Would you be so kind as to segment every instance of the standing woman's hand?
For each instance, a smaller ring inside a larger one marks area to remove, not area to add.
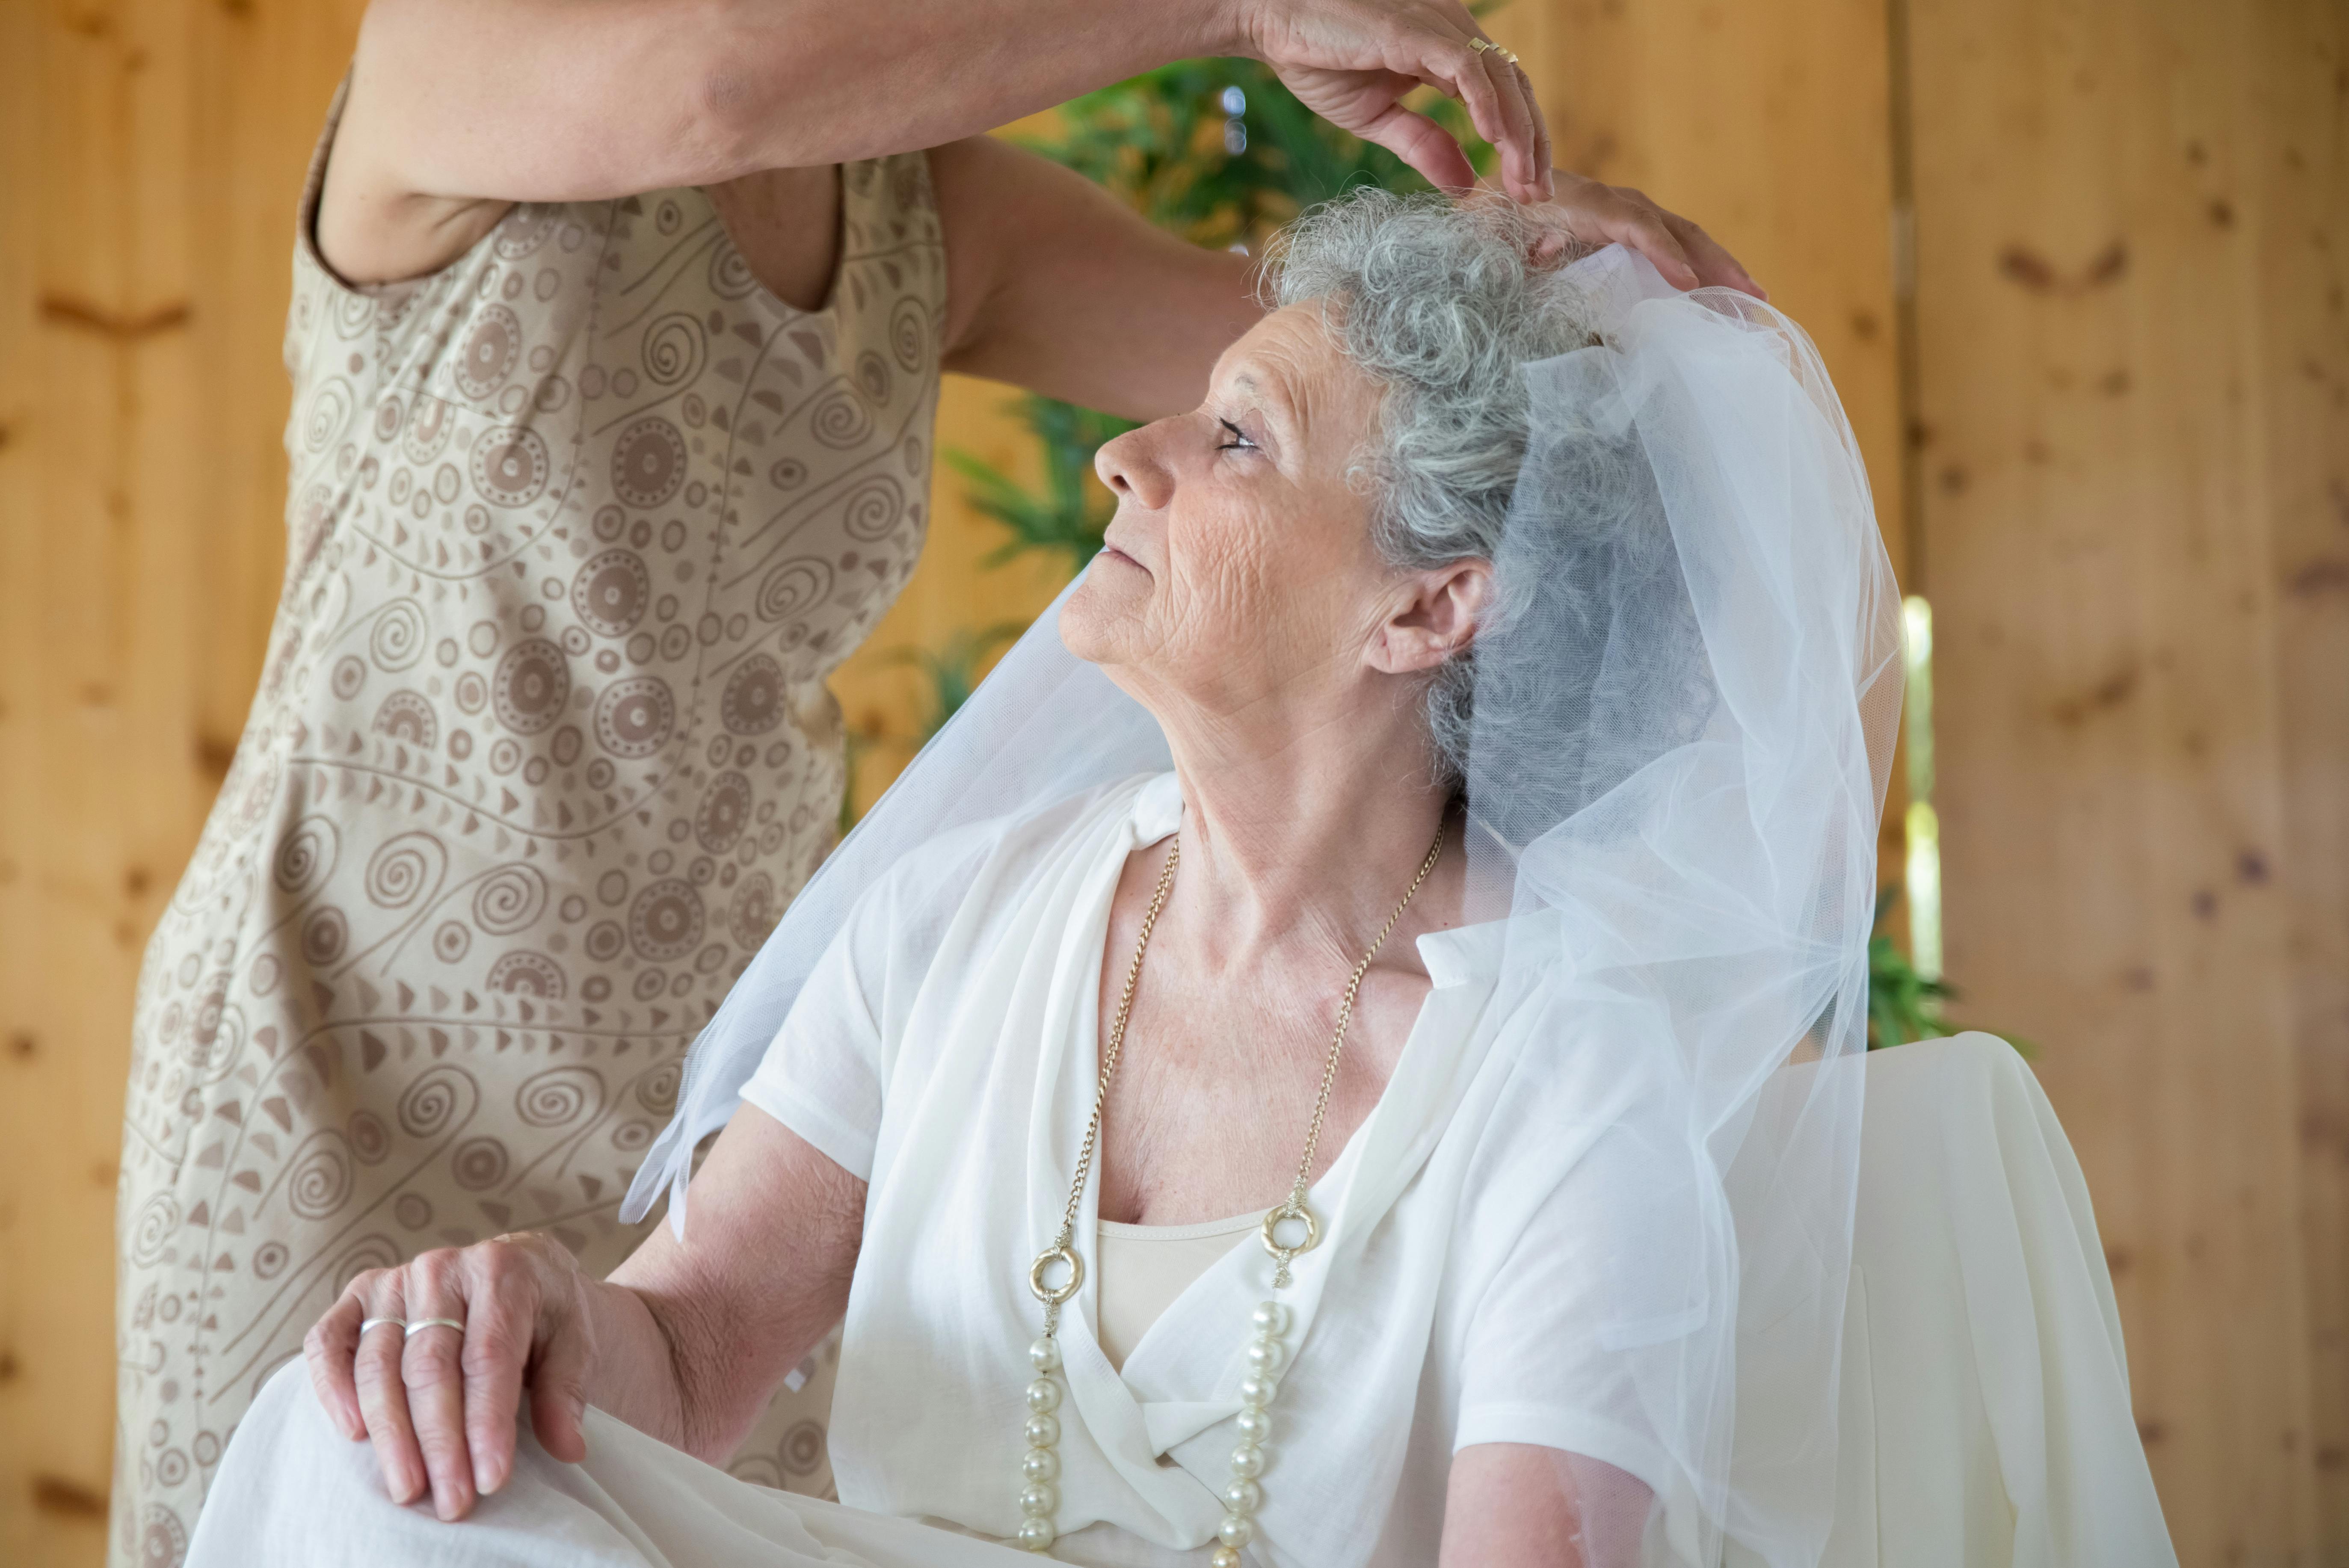
[[[1454,137],[1430,119],[1402,107],[1403,97],[1424,84],[1463,102],[1479,135],[1500,150],[1503,190],[1520,202],[1546,201],[1552,194],[1549,134],[1527,77],[1508,54],[1492,45],[1476,20],[1458,0],[1243,0],[1237,50],[1267,62],[1307,107],[1339,128],[1391,150],[1439,188],[1459,191],[1478,183],[1474,170]]]

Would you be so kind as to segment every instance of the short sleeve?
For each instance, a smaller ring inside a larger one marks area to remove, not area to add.
[[[1586,1141],[1577,1157],[1532,1190],[1538,1192],[1469,1314],[1459,1372],[1461,1396],[1454,1448],[1504,1441],[1550,1448],[1603,1460],[1661,1492],[1670,1490],[1674,1434],[1658,1428],[1656,1395],[1678,1390],[1673,1367],[1709,1313],[1698,1237],[1702,1233],[1695,1164],[1682,1137],[1653,1101],[1630,1105]]]
[[[913,1002],[971,884],[1001,835],[1001,825],[989,823],[936,840],[905,857],[853,905],[847,919],[814,967],[740,1097],[784,1125],[854,1176],[870,1181],[886,1092]]]

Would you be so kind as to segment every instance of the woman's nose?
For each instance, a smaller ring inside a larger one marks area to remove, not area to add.
[[[1122,500],[1130,496],[1141,506],[1151,511],[1161,510],[1170,499],[1174,486],[1171,472],[1159,455],[1164,420],[1125,433],[1102,445],[1095,453],[1094,464],[1099,479]]]

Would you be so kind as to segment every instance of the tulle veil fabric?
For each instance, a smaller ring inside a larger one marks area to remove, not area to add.
[[[1596,324],[1591,346],[1526,366],[1532,433],[1495,562],[1498,610],[1479,638],[1466,803],[1471,820],[1471,917],[1510,920],[1511,958],[1543,976],[1530,1001],[1556,1039],[1603,1037],[1666,1069],[1681,1131],[1626,1204],[1674,1218],[1631,1264],[1643,1274],[1603,1340],[1671,1471],[1655,1492],[1562,1455],[1586,1501],[1585,1556],[1594,1565],[1816,1564],[1834,1515],[1836,1387],[1857,1159],[1875,846],[1901,694],[1899,602],[1857,446],[1816,352],[1799,327],[1770,307],[1722,289],[1679,295],[1636,253],[1613,246],[1571,264]],[[862,891],[938,834],[1171,765],[1156,722],[1059,640],[1056,603],[812,878],[688,1055],[675,1118],[648,1151],[622,1212],[637,1219],[665,1192],[681,1235],[695,1148],[724,1124],[818,957]]]

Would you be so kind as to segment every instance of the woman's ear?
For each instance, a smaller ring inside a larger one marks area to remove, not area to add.
[[[1407,674],[1436,668],[1471,644],[1492,600],[1493,576],[1490,562],[1471,558],[1404,576],[1399,595],[1373,636],[1367,656],[1371,666],[1388,674]]]

